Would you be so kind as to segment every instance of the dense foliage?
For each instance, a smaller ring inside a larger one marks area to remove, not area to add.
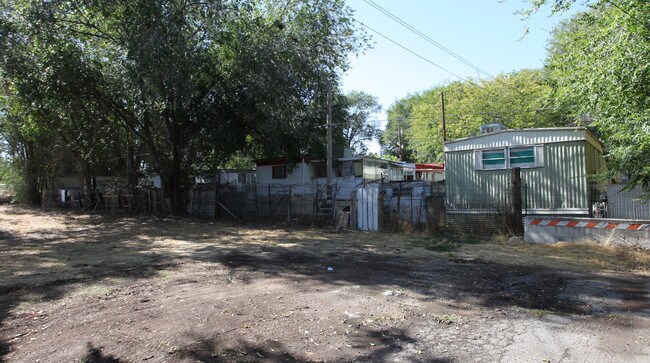
[[[355,155],[364,155],[368,153],[367,143],[376,140],[381,133],[378,121],[374,115],[381,111],[381,107],[377,98],[369,94],[362,91],[353,91],[339,97],[339,102],[337,106],[342,111],[337,119],[334,120],[335,124],[334,131],[340,133],[340,147],[354,150]]]
[[[198,2],[175,0],[96,1],[86,0],[35,2],[24,0],[6,0],[1,3],[0,34],[1,68],[3,80],[3,135],[25,150],[32,140],[44,149],[46,160],[49,140],[79,160],[81,171],[92,176],[109,167],[128,169],[127,174],[134,178],[142,165],[161,175],[166,195],[171,197],[174,211],[179,213],[181,206],[181,187],[190,175],[212,169],[240,150],[260,157],[322,152],[323,146],[326,85],[346,68],[348,54],[363,45],[363,38],[355,35],[350,12],[341,0],[279,1],[214,0]],[[30,155],[34,168],[45,164]]]
[[[389,107],[388,112],[388,121],[384,130],[381,134],[379,141],[381,148],[382,156],[390,158],[395,158],[400,161],[409,161],[413,160],[413,153],[409,145],[409,138],[406,133],[410,127],[412,119],[411,114],[413,110],[413,105],[418,102],[419,95],[415,94],[399,100]]]
[[[551,85],[545,73],[537,70],[523,70],[515,73],[500,75],[491,80],[480,80],[465,82],[455,82],[413,95],[399,101],[390,107],[388,125],[382,137],[384,153],[395,155],[406,161],[429,162],[441,162],[443,155],[442,114],[441,92],[444,96],[447,140],[477,135],[482,124],[500,123],[509,128],[521,128],[561,126],[568,122],[562,109],[557,109],[550,104]]]
[[[465,137],[478,133],[480,124],[499,122],[510,128],[540,127],[573,125],[590,126],[606,144],[609,173],[622,173],[629,178],[629,187],[640,185],[650,193],[650,2],[643,0],[596,0],[586,2],[587,11],[578,14],[555,29],[549,42],[547,59],[543,70],[525,70],[493,79],[451,83],[398,100],[388,111],[389,122],[381,140],[383,155],[398,156],[401,160],[420,161],[442,161],[442,144],[440,94],[444,92],[445,98],[448,140]],[[550,6],[554,13],[565,11],[574,4],[576,0],[529,0],[530,7],[520,13],[526,17],[533,16],[541,7]]]
[[[571,105],[574,118],[588,122],[598,130],[607,147],[608,166],[612,170],[629,176],[630,186],[640,185],[650,193],[650,2],[644,0],[612,1],[594,1],[589,11],[579,14],[555,29],[550,43],[546,66],[556,84],[554,96],[557,104]],[[554,2],[555,10],[561,10],[559,2]],[[541,6],[542,1],[538,1],[536,5]]]

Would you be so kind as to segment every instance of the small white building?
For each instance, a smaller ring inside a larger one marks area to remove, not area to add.
[[[264,193],[265,186],[273,194],[273,189],[291,189],[291,194],[316,194],[320,189],[324,189],[327,184],[326,161],[321,159],[302,158],[294,165],[289,165],[285,159],[273,160],[256,160],[257,181],[260,192]],[[352,191],[364,182],[375,181],[388,181],[404,180],[405,169],[411,170],[408,165],[370,157],[347,157],[335,159],[332,172],[334,191],[337,200],[350,200]]]

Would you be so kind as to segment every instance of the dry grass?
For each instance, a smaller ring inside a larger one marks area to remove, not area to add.
[[[629,272],[650,273],[650,251],[633,249],[620,246],[606,246],[591,242],[561,242],[550,244],[532,244],[523,242],[509,243],[506,236],[499,236],[473,244],[463,244],[458,253],[472,255],[486,260],[510,264],[534,266],[543,266],[556,268],[580,270],[595,271]]]
[[[389,233],[375,233],[354,232],[337,235],[328,235],[325,239],[338,245],[371,250],[379,253],[383,252],[398,251],[405,255],[421,257],[431,256],[470,259],[478,259],[506,264],[529,266],[536,266],[583,271],[606,272],[629,272],[650,274],[650,251],[619,246],[605,246],[590,242],[573,243],[561,242],[550,244],[534,244],[523,242],[509,243],[507,235],[488,238],[447,234]],[[305,232],[304,239],[309,241],[311,232]]]
[[[152,253],[176,259],[182,259],[207,246],[218,245],[221,251],[246,249],[252,252],[261,248],[275,247],[307,251],[318,254],[337,253],[345,249],[383,254],[396,253],[420,258],[433,257],[473,258],[505,264],[548,267],[573,270],[630,272],[650,274],[650,251],[586,243],[563,243],[547,244],[509,243],[506,236],[487,238],[446,234],[402,233],[370,233],[355,231],[337,233],[312,229],[287,229],[265,226],[245,226],[193,220],[141,218],[135,217],[111,218],[73,213],[54,213],[12,206],[0,206],[0,228],[16,238],[23,239],[23,243],[6,246],[0,253],[0,270],[8,280],[25,278],[19,274],[29,271],[35,280],[46,279],[52,271],[63,273],[70,269],[68,258],[73,255],[75,264],[88,266],[117,261],[134,265],[146,260]]]

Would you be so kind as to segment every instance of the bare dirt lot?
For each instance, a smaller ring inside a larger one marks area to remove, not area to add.
[[[647,362],[650,355],[650,253],[587,245],[562,244],[539,246],[484,239],[428,235],[373,234],[230,224],[207,221],[122,215],[91,215],[61,211],[49,211],[0,205],[0,362],[247,362],[358,361],[379,362],[592,362]]]

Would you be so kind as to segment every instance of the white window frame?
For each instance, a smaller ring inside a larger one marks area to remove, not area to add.
[[[504,148],[500,148],[496,149],[491,149],[481,150],[479,154],[479,160],[480,170],[499,170],[508,168],[508,151]],[[488,152],[492,152],[492,153],[496,152],[503,153],[503,165],[485,165],[483,155]]]
[[[516,167],[523,168],[529,168],[536,167],[537,154],[534,146],[527,146],[525,147],[512,147],[508,148],[507,153],[508,151],[507,161],[509,165],[510,168],[512,168],[512,160],[513,156],[512,155],[513,151],[524,150],[528,150],[532,151],[533,162],[519,163],[517,163]]]
[[[511,160],[511,150],[533,149],[534,162],[530,163],[523,163],[515,166],[523,169],[530,168],[544,167],[544,144],[540,145],[525,145],[509,147],[493,148],[477,150],[474,151],[474,170],[497,170],[512,169]],[[505,161],[503,165],[496,165],[494,166],[490,165],[486,167],[483,163],[483,152],[504,152]]]

